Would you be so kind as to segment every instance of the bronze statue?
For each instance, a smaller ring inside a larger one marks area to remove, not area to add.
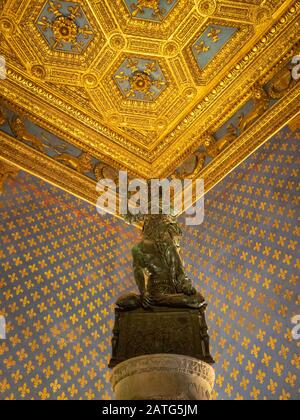
[[[179,240],[182,235],[181,230],[175,218],[171,216],[163,215],[150,215],[145,217],[142,242],[133,248],[133,264],[135,280],[139,289],[140,295],[131,294],[120,298],[117,303],[117,306],[123,309],[134,309],[140,307],[147,309],[157,306],[180,308],[191,308],[196,309],[206,307],[206,303],[204,297],[196,291],[185,272],[180,250]]]
[[[119,299],[115,311],[115,322],[112,340],[112,357],[108,367],[113,368],[126,360],[147,354],[169,354],[186,355],[210,364],[214,363],[210,350],[208,328],[205,317],[205,312],[207,305],[202,295],[196,291],[185,272],[178,239],[183,235],[175,217],[160,214],[144,216],[143,238],[141,242],[133,248],[133,264],[135,280],[139,289],[140,295],[130,294]]]

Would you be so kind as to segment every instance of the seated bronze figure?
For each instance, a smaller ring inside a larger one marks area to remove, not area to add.
[[[122,297],[117,302],[117,306],[122,309],[135,309],[141,307],[145,309],[150,309],[155,306],[181,308],[203,309],[207,306],[204,298],[192,285],[192,283],[186,275],[181,254],[179,239],[183,235],[177,221],[174,217],[165,215],[150,215],[145,217],[143,231],[143,237],[141,242],[133,248],[133,264],[135,280],[139,289],[140,295],[132,294]]]

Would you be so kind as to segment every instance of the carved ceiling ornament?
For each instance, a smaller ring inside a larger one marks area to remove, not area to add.
[[[110,39],[110,46],[114,49],[118,51],[123,50],[126,46],[127,42],[125,37],[120,33],[116,33],[112,35]]]
[[[84,86],[88,89],[93,89],[97,87],[98,85],[98,79],[96,75],[91,73],[86,73],[88,74],[83,75],[83,80]]]
[[[206,17],[211,16],[215,13],[217,6],[217,1],[215,0],[198,0],[198,10],[200,14]]]
[[[44,66],[37,64],[36,64],[31,67],[31,74],[35,77],[39,79],[45,79],[47,72]]]
[[[172,41],[170,41],[166,43],[164,47],[164,53],[166,56],[173,57],[177,55],[180,51],[180,47],[179,46],[176,42]]]
[[[66,2],[66,6],[56,1],[49,0],[46,4],[40,16],[39,15],[38,27],[53,50],[60,50],[79,53],[88,45],[88,43],[93,37],[94,33],[90,25],[85,16],[80,4],[71,2]]]
[[[125,60],[115,77],[117,83],[125,97],[140,100],[153,100],[162,92],[166,84],[164,77],[157,63],[153,61],[134,59]]]
[[[8,18],[1,18],[0,21],[0,30],[8,35],[12,35],[14,33],[15,27],[13,22]]]
[[[124,0],[127,5],[130,12],[133,18],[139,18],[141,19],[158,21],[163,20],[172,9],[174,5],[179,0]]]
[[[271,8],[265,5],[258,8],[258,9],[254,11],[253,16],[254,23],[259,24],[263,24],[267,22],[268,21],[272,20],[272,13]]]
[[[77,157],[67,153],[63,153],[53,158],[57,161],[67,165],[68,166],[72,168],[78,172],[82,174],[84,174],[87,172],[92,172],[93,170],[92,157],[87,153],[83,153],[79,156]]]

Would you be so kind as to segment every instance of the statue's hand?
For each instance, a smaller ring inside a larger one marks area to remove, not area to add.
[[[186,280],[184,284],[183,285],[182,289],[183,293],[189,296],[191,296],[197,293],[196,289],[192,286],[192,284],[190,280]]]
[[[150,296],[148,292],[144,292],[141,296],[141,302],[144,309],[148,309],[152,306],[152,302]]]

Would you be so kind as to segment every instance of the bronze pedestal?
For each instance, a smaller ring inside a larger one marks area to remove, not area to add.
[[[172,354],[189,356],[212,365],[214,361],[210,354],[208,330],[205,318],[204,309],[174,308],[155,307],[151,310],[146,310],[142,308],[131,310],[123,310],[116,307],[115,314],[115,323],[112,342],[113,354],[110,362],[109,367],[113,368],[126,360],[140,356],[159,354]]]

